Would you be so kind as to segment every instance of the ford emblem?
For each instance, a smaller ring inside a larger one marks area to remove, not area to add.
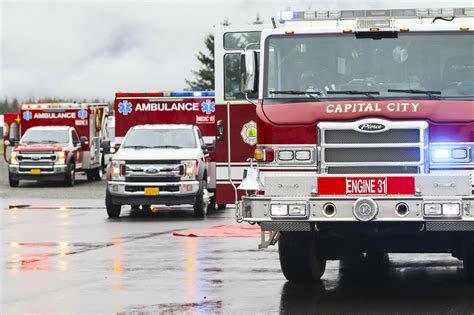
[[[154,168],[147,168],[146,170],[145,168],[145,173],[150,174],[154,174],[158,173],[158,169]]]
[[[382,131],[386,129],[386,127],[384,124],[378,123],[363,123],[358,126],[357,129],[364,132],[378,132]]]

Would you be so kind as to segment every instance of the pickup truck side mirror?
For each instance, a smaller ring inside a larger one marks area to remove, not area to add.
[[[202,145],[201,148],[203,152],[205,155],[210,153],[209,152],[207,145],[206,147],[206,145]]]
[[[80,145],[83,147],[87,145],[88,145],[88,141],[87,137],[83,136],[81,136],[80,139]]]
[[[217,123],[217,140],[222,140],[224,136],[224,127],[223,122],[222,120],[218,120]]]
[[[4,141],[4,144],[7,146],[15,146],[16,142],[17,141],[13,138],[11,138],[9,139]]]
[[[106,140],[108,141],[102,141],[101,144],[102,150],[104,154],[108,154],[111,153],[111,144],[110,140]]]

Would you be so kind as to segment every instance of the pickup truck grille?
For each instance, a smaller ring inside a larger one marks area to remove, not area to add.
[[[427,148],[427,136],[428,124],[423,121],[388,121],[377,119],[354,122],[323,122],[318,124],[318,136],[321,149],[320,162],[321,173],[332,174],[347,174],[408,173],[424,173]],[[374,131],[362,131],[357,128],[366,123],[381,124],[385,126],[382,130]]]
[[[175,182],[180,181],[181,177],[185,175],[185,166],[179,162],[175,164],[167,163],[163,163],[171,161],[163,161],[146,164],[142,161],[141,164],[134,164],[127,161],[126,165],[125,182]]]
[[[20,153],[22,152],[18,153],[17,158],[20,163],[37,163],[52,162],[56,161],[57,157],[56,153],[50,152],[45,152],[25,153]]]

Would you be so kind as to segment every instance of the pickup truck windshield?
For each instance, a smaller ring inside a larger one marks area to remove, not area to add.
[[[195,132],[191,129],[132,129],[124,141],[123,148],[168,148],[172,149],[185,148],[196,148],[197,146]]]
[[[65,144],[69,143],[69,134],[70,134],[69,130],[64,129],[60,130],[48,130],[28,129],[20,141],[21,144],[40,143],[58,143]]]
[[[464,99],[471,99],[474,94],[474,38],[472,32],[430,32],[399,33],[397,38],[384,38],[380,40],[366,39],[356,39],[355,34],[332,34],[275,35],[268,38],[265,45],[265,71],[264,99],[305,99],[345,98],[367,98],[367,90],[372,94],[379,93],[374,97],[405,98],[419,98],[448,97]],[[279,93],[279,91],[296,91],[292,93]],[[335,93],[335,91],[350,91],[350,93]]]

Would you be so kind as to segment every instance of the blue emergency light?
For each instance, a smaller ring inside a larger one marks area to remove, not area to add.
[[[184,91],[182,92],[171,92],[170,95],[172,97],[214,97],[215,95],[214,91]]]

